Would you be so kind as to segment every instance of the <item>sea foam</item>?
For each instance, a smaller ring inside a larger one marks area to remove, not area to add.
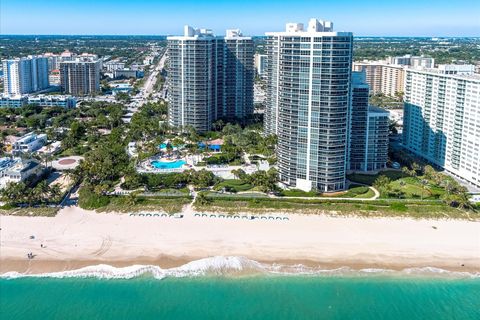
[[[192,261],[178,267],[164,269],[158,266],[150,265],[134,265],[126,267],[116,267],[104,264],[94,265],[72,270],[39,274],[25,274],[17,272],[9,272],[2,274],[0,278],[9,279],[28,277],[71,278],[125,279],[135,278],[144,275],[149,275],[156,279],[163,279],[169,277],[191,277],[212,275],[219,276],[253,275],[257,274],[274,275],[333,276],[400,276],[404,275],[415,276],[466,278],[480,278],[480,272],[471,273],[467,272],[449,271],[444,269],[432,267],[412,268],[407,268],[400,271],[374,268],[356,269],[345,267],[326,269],[320,266],[312,267],[300,264],[290,265],[275,263],[271,264],[263,263],[243,257],[231,256],[216,256]]]

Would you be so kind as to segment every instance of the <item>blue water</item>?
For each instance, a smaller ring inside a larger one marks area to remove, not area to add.
[[[179,160],[171,162],[167,162],[156,160],[155,160],[151,162],[151,164],[152,166],[158,169],[172,169],[181,168],[185,163],[186,165],[186,161],[183,160]]]
[[[144,276],[128,280],[101,280],[93,278],[36,278],[0,279],[0,319],[186,319],[260,319],[264,320],[301,319],[400,319],[433,319],[438,320],[447,319],[480,320],[480,279],[460,279],[405,277],[400,278],[378,277],[265,276],[215,277],[214,276],[156,279]]]

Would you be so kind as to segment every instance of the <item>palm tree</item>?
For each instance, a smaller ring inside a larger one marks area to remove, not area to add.
[[[55,202],[60,199],[57,199],[62,195],[62,191],[59,185],[57,184],[50,186],[49,194],[49,198],[51,202]]]
[[[428,184],[428,180],[424,179],[423,178],[420,182],[420,183],[422,186],[421,199],[423,200],[424,195],[424,191],[425,191]]]
[[[402,173],[409,176],[411,175],[411,173],[410,169],[406,166],[402,167]]]
[[[411,166],[413,171],[415,171],[415,177],[419,172],[419,170],[420,172],[422,168],[421,167],[418,163],[414,162],[413,162]]]
[[[134,191],[129,193],[126,198],[126,204],[130,206],[133,206],[137,204],[139,199],[138,198],[139,191]]]
[[[211,200],[206,196],[204,192],[199,192],[196,198],[196,201],[199,205],[204,206],[208,205],[209,204]]]

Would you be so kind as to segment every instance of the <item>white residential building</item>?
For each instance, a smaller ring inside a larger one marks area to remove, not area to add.
[[[267,70],[267,66],[266,64],[268,56],[265,54],[257,54],[259,53],[255,54],[255,68],[259,76],[265,76]]]
[[[451,74],[462,75],[469,75],[474,74],[475,70],[475,65],[463,65],[445,64],[441,64],[443,65],[439,65],[437,69],[438,69],[440,73],[444,74],[448,74],[453,75]]]
[[[0,108],[4,107],[11,108],[22,107],[29,104],[36,105],[44,107],[53,107],[72,108],[76,107],[77,101],[75,97],[66,95],[14,95],[16,96],[8,95],[0,95]]]
[[[370,88],[370,91],[375,94],[380,93],[387,95],[394,96],[398,92],[403,92],[404,88],[405,66],[399,65],[389,64],[384,61],[365,61],[361,62],[353,62],[353,71],[364,71],[366,74],[366,80]]]
[[[19,139],[15,142],[14,142],[12,146],[12,150],[13,154],[26,153],[34,152],[42,147],[46,144],[47,140],[47,134],[37,134],[30,132]]]
[[[407,69],[404,114],[404,127],[403,136],[404,144],[407,149],[451,173],[478,187],[480,186],[480,75],[472,74],[462,75],[444,73],[452,70],[449,66],[441,69],[431,69],[421,70]]]
[[[35,92],[43,90],[49,87],[48,70],[48,62],[46,58],[39,56],[31,56],[23,58],[9,59],[3,61],[4,85],[4,95],[17,95]]]
[[[167,50],[168,62],[168,100],[169,104],[168,117],[169,124],[174,127],[183,128],[190,126],[201,132],[209,131],[213,122],[218,119],[238,120],[243,121],[253,114],[254,51],[254,46],[252,38],[243,36],[238,29],[227,30],[225,37],[215,37],[210,29],[195,29],[189,26],[185,26],[183,36],[172,36],[167,38],[168,42]]]
[[[324,192],[343,190],[346,186],[346,174],[348,158],[348,139],[350,104],[350,85],[352,61],[353,36],[351,32],[334,32],[332,22],[311,19],[305,29],[303,23],[288,23],[284,32],[266,32],[267,38],[268,69],[267,74],[267,98],[264,128],[266,134],[276,134],[278,138],[277,155],[280,181],[288,186],[306,191],[314,189]]]
[[[0,189],[4,188],[10,183],[15,183],[24,182],[28,180],[36,180],[43,174],[44,168],[38,160],[32,159],[24,160],[20,158],[0,158]]]
[[[125,64],[124,62],[116,61],[108,61],[103,64],[103,67],[109,72],[114,72],[115,70],[124,69],[125,69]]]
[[[394,64],[399,65],[410,66],[415,68],[418,67],[429,68],[433,68],[434,66],[434,62],[435,62],[434,58],[422,56],[418,56],[404,55],[405,56],[401,56],[389,57],[387,60],[389,64]]]

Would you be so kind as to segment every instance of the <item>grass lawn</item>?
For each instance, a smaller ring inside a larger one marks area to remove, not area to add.
[[[214,190],[220,190],[224,188],[228,188],[237,192],[247,191],[253,188],[253,186],[238,179],[227,179],[215,185]]]
[[[386,200],[358,202],[344,200],[298,199],[259,198],[251,199],[241,199],[237,197],[216,197],[211,199],[210,203],[202,206],[195,204],[195,207],[200,210],[223,212],[232,214],[242,212],[250,212],[259,214],[271,212],[285,212],[307,214],[326,214],[336,216],[386,217],[408,217],[418,219],[440,219],[444,218],[459,219],[472,219],[472,213],[454,208],[448,206],[439,201],[431,201],[427,202],[415,201],[392,201]]]
[[[281,196],[292,197],[316,197],[321,196],[321,193],[314,191],[309,191],[309,192],[297,189],[290,189],[286,190],[282,190],[280,193]]]
[[[371,175],[355,173],[348,176],[348,180],[369,185],[372,185],[379,175],[385,175],[393,181],[389,185],[391,190],[397,189],[402,191],[404,194],[401,198],[410,199],[418,199],[433,200],[440,199],[445,192],[443,188],[431,185],[428,185],[424,188],[421,183],[422,177],[416,177],[406,176],[403,172],[390,170],[389,171],[385,171],[380,174]],[[381,191],[381,198],[389,198],[396,199],[392,197]]]
[[[176,189],[168,188],[156,190],[152,192],[156,195],[154,196],[187,196],[189,195],[189,191],[188,188],[184,187],[186,188]]]
[[[396,189],[401,190],[404,194],[404,198],[411,199],[420,199],[433,200],[440,199],[445,192],[443,188],[438,187],[430,185],[426,185],[425,188],[422,185],[419,178],[409,177],[405,177],[391,182],[390,185],[391,189]],[[383,193],[381,197],[386,197]]]
[[[96,209],[97,212],[108,212],[112,211],[119,212],[135,212],[151,210],[154,211],[163,211],[170,214],[181,212],[184,205],[188,204],[192,201],[190,197],[174,197],[170,198],[166,197],[158,197],[154,196],[150,197],[138,197],[137,203],[133,205],[129,204],[127,197],[121,196],[114,197],[110,197],[110,201],[107,205],[100,208]]]
[[[371,198],[376,194],[371,189],[365,186],[353,185],[351,185],[349,189],[346,193],[343,194],[338,196],[340,198],[360,198],[364,199]]]
[[[20,208],[17,207],[13,208],[6,208],[6,206],[2,207],[0,207],[0,215],[4,215],[25,216],[39,216],[52,217],[56,215],[60,208],[54,207],[42,207]]]
[[[344,192],[338,192],[331,194],[326,193],[324,194],[315,191],[311,191],[307,192],[302,190],[296,189],[282,190],[280,195],[287,197],[321,197],[356,198],[370,198],[374,196],[374,192],[367,187],[363,186],[357,185],[352,184],[348,190]]]
[[[253,193],[255,192],[249,193],[234,194],[226,193],[208,192],[207,191],[206,196],[210,198],[226,198],[224,197],[233,198],[258,198],[260,197],[267,198],[267,195],[263,193]]]

